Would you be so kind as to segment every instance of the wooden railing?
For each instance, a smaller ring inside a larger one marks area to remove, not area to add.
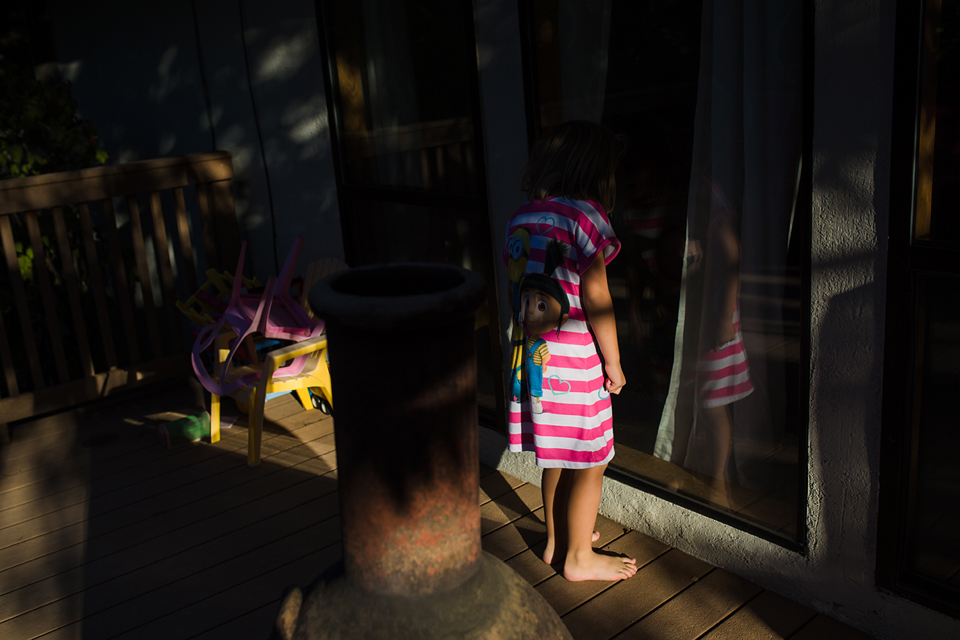
[[[472,118],[453,118],[374,130],[346,131],[343,139],[347,160],[355,164],[358,179],[373,167],[368,161],[378,159],[386,162],[418,186],[437,189],[447,188],[455,190],[466,186],[458,183],[469,179],[474,174],[473,159],[474,130]],[[386,175],[375,178],[367,177],[375,181],[386,180]],[[418,173],[417,179],[411,178]]]
[[[5,438],[7,423],[66,408],[122,390],[190,371],[187,355],[191,341],[186,323],[174,304],[198,289],[198,275],[208,268],[234,269],[240,244],[231,185],[233,172],[230,152],[214,152],[0,181],[0,250],[6,269],[0,267],[0,428],[0,439]]]

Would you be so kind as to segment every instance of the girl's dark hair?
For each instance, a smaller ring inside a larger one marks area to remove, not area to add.
[[[551,196],[564,196],[580,200],[594,200],[600,202],[606,212],[612,211],[615,201],[615,172],[620,158],[626,148],[626,138],[615,135],[604,126],[590,122],[577,120],[564,123],[535,145],[523,174],[522,187],[530,201],[543,200]]]

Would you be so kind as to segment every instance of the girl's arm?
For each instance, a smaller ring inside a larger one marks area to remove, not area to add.
[[[602,352],[606,379],[605,386],[609,393],[618,394],[626,382],[620,363],[620,357],[613,305],[608,286],[604,259],[602,255],[598,255],[593,263],[581,277],[581,297],[588,320]]]
[[[714,347],[718,349],[734,340],[736,336],[733,323],[733,318],[737,310],[739,291],[740,259],[740,250],[737,235],[730,221],[725,219],[717,228],[712,249],[720,254],[707,263],[707,281],[722,287],[722,295]]]

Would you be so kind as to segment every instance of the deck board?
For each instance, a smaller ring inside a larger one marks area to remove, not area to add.
[[[537,590],[562,617],[584,605],[616,585],[612,582],[591,581],[575,583],[570,583],[558,574],[535,586]],[[622,553],[628,557],[635,558],[640,568],[653,561],[667,550],[667,546],[637,532],[630,532],[602,549],[615,553]]]
[[[575,638],[612,638],[682,592],[712,568],[708,565],[676,550],[668,550],[640,568],[636,576],[627,581],[613,585],[600,593],[585,606],[580,606],[563,617],[564,621]]]
[[[748,633],[761,634],[771,640],[782,640],[793,635],[817,615],[811,610],[799,604],[772,592],[764,591],[705,635],[702,640],[738,640]]]
[[[149,532],[155,537],[173,531],[200,518],[223,510],[234,502],[246,499],[237,489],[249,483],[254,485],[247,489],[266,495],[283,487],[283,481],[271,476],[286,466],[269,463],[252,470],[242,464],[213,480],[191,487],[189,493],[169,492],[131,505],[119,512],[91,518],[76,525],[53,531],[43,536],[0,550],[0,570],[65,549],[89,539],[91,530],[99,536],[111,536],[106,548],[121,549],[137,539],[137,529]],[[317,467],[323,462],[324,457],[310,459],[297,463],[287,455],[287,467],[309,466],[314,473],[327,471]]]
[[[871,640],[872,637],[837,620],[828,616],[820,614],[814,617],[794,635],[790,636],[790,640],[822,640],[826,638],[833,640]]]
[[[698,638],[759,594],[763,590],[758,586],[721,569],[713,569],[684,590],[617,636],[617,638],[649,638],[655,633],[664,640],[686,640],[690,638]]]
[[[494,500],[481,505],[481,534],[486,535],[521,518],[542,507],[542,500],[539,487],[526,483],[515,488],[512,492],[506,493]]]
[[[285,588],[306,585],[341,556],[334,421],[316,411],[305,411],[291,395],[268,403],[259,467],[246,466],[246,417],[233,415],[219,443],[194,443],[168,451],[159,444],[156,431],[159,424],[203,410],[197,385],[182,383],[13,426],[13,441],[0,449],[0,637],[49,640],[187,638],[267,638]],[[764,638],[868,638],[863,633],[600,516],[598,548],[638,558],[638,576],[620,583],[569,583],[540,560],[546,538],[539,487],[481,465],[479,498],[483,548],[518,572],[562,615],[574,638],[586,640],[639,637],[716,640]],[[237,413],[228,402],[224,414]]]

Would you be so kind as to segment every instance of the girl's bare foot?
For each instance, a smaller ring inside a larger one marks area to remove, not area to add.
[[[559,561],[563,558],[555,558],[554,542],[549,540],[543,554],[542,558],[545,563],[549,565],[553,565],[555,560]],[[600,531],[593,531],[591,541],[594,542],[598,541],[600,537]]]
[[[591,551],[589,553],[567,559],[563,568],[563,576],[570,581],[602,580],[609,581],[615,581],[629,578],[637,573],[636,559],[604,555]]]

